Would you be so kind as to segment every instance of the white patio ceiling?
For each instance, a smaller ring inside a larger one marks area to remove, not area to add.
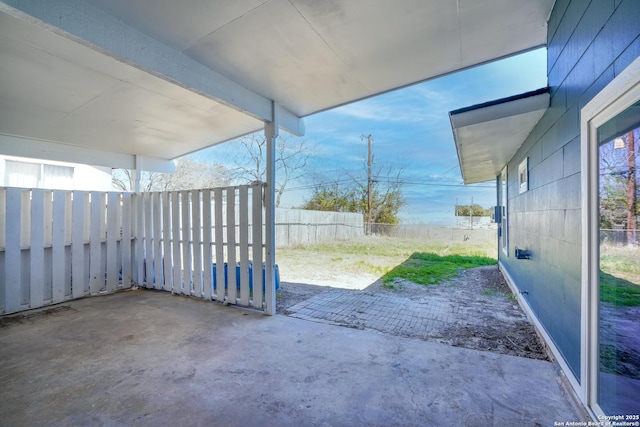
[[[0,153],[74,161],[117,167],[133,167],[137,155],[149,169],[164,169],[164,161],[261,129],[271,118],[272,105],[276,105],[282,127],[297,134],[305,132],[301,117],[546,44],[546,22],[555,0],[217,0],[152,1],[145,0],[0,0]]]

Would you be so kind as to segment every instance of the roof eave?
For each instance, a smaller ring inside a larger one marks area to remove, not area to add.
[[[549,106],[549,88],[548,87],[452,111],[449,115],[463,180],[466,185],[493,180],[517,152]]]

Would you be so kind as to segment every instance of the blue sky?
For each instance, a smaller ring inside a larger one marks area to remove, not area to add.
[[[375,163],[403,167],[402,178],[408,183],[402,188],[407,202],[400,215],[402,221],[449,225],[454,221],[452,213],[457,199],[459,204],[469,204],[472,196],[475,203],[488,207],[495,204],[494,182],[471,186],[463,186],[448,113],[452,110],[536,89],[546,86],[546,50],[540,49],[367,99],[305,118],[306,133],[303,139],[315,147],[315,154],[309,163],[309,175],[324,176],[328,181],[363,169],[368,149],[362,135],[372,134]],[[310,197],[310,178],[291,184],[282,199],[281,207],[296,207]],[[232,141],[207,150],[197,156],[204,156],[211,161],[222,163],[234,146]]]

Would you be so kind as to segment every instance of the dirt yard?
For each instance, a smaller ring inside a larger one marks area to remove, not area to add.
[[[537,359],[547,359],[547,355],[543,346],[532,325],[526,318],[512,294],[497,267],[482,267],[463,271],[449,281],[435,285],[420,285],[404,280],[395,280],[393,289],[382,286],[381,280],[377,280],[363,290],[353,290],[353,292],[364,292],[376,294],[389,293],[412,300],[417,299],[437,299],[442,303],[465,307],[465,319],[473,319],[473,321],[461,320],[436,334],[425,334],[421,331],[415,330],[412,336],[423,339],[432,339],[455,346]],[[283,282],[277,296],[278,313],[286,315],[287,309],[316,295],[333,290],[335,287]],[[308,275],[314,273],[307,270]],[[346,284],[345,288],[352,288]]]

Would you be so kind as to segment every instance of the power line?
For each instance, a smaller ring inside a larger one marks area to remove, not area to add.
[[[397,180],[387,177],[385,178],[379,178],[375,179],[376,182],[387,183],[397,183],[403,185],[416,185],[440,187],[469,188],[478,188],[495,189],[495,185],[469,185],[458,183],[452,183],[422,180]],[[286,191],[297,191],[313,189],[318,187],[335,185],[346,184],[354,181],[351,179],[342,179],[342,180],[322,182],[308,185],[287,188]]]
[[[400,181],[399,184],[415,185],[436,186],[449,187],[472,188],[489,188],[494,189],[496,185],[470,185],[458,183],[439,183],[432,181]]]
[[[443,172],[437,176],[442,176],[455,169],[460,165],[456,164],[454,166],[444,172]]]

